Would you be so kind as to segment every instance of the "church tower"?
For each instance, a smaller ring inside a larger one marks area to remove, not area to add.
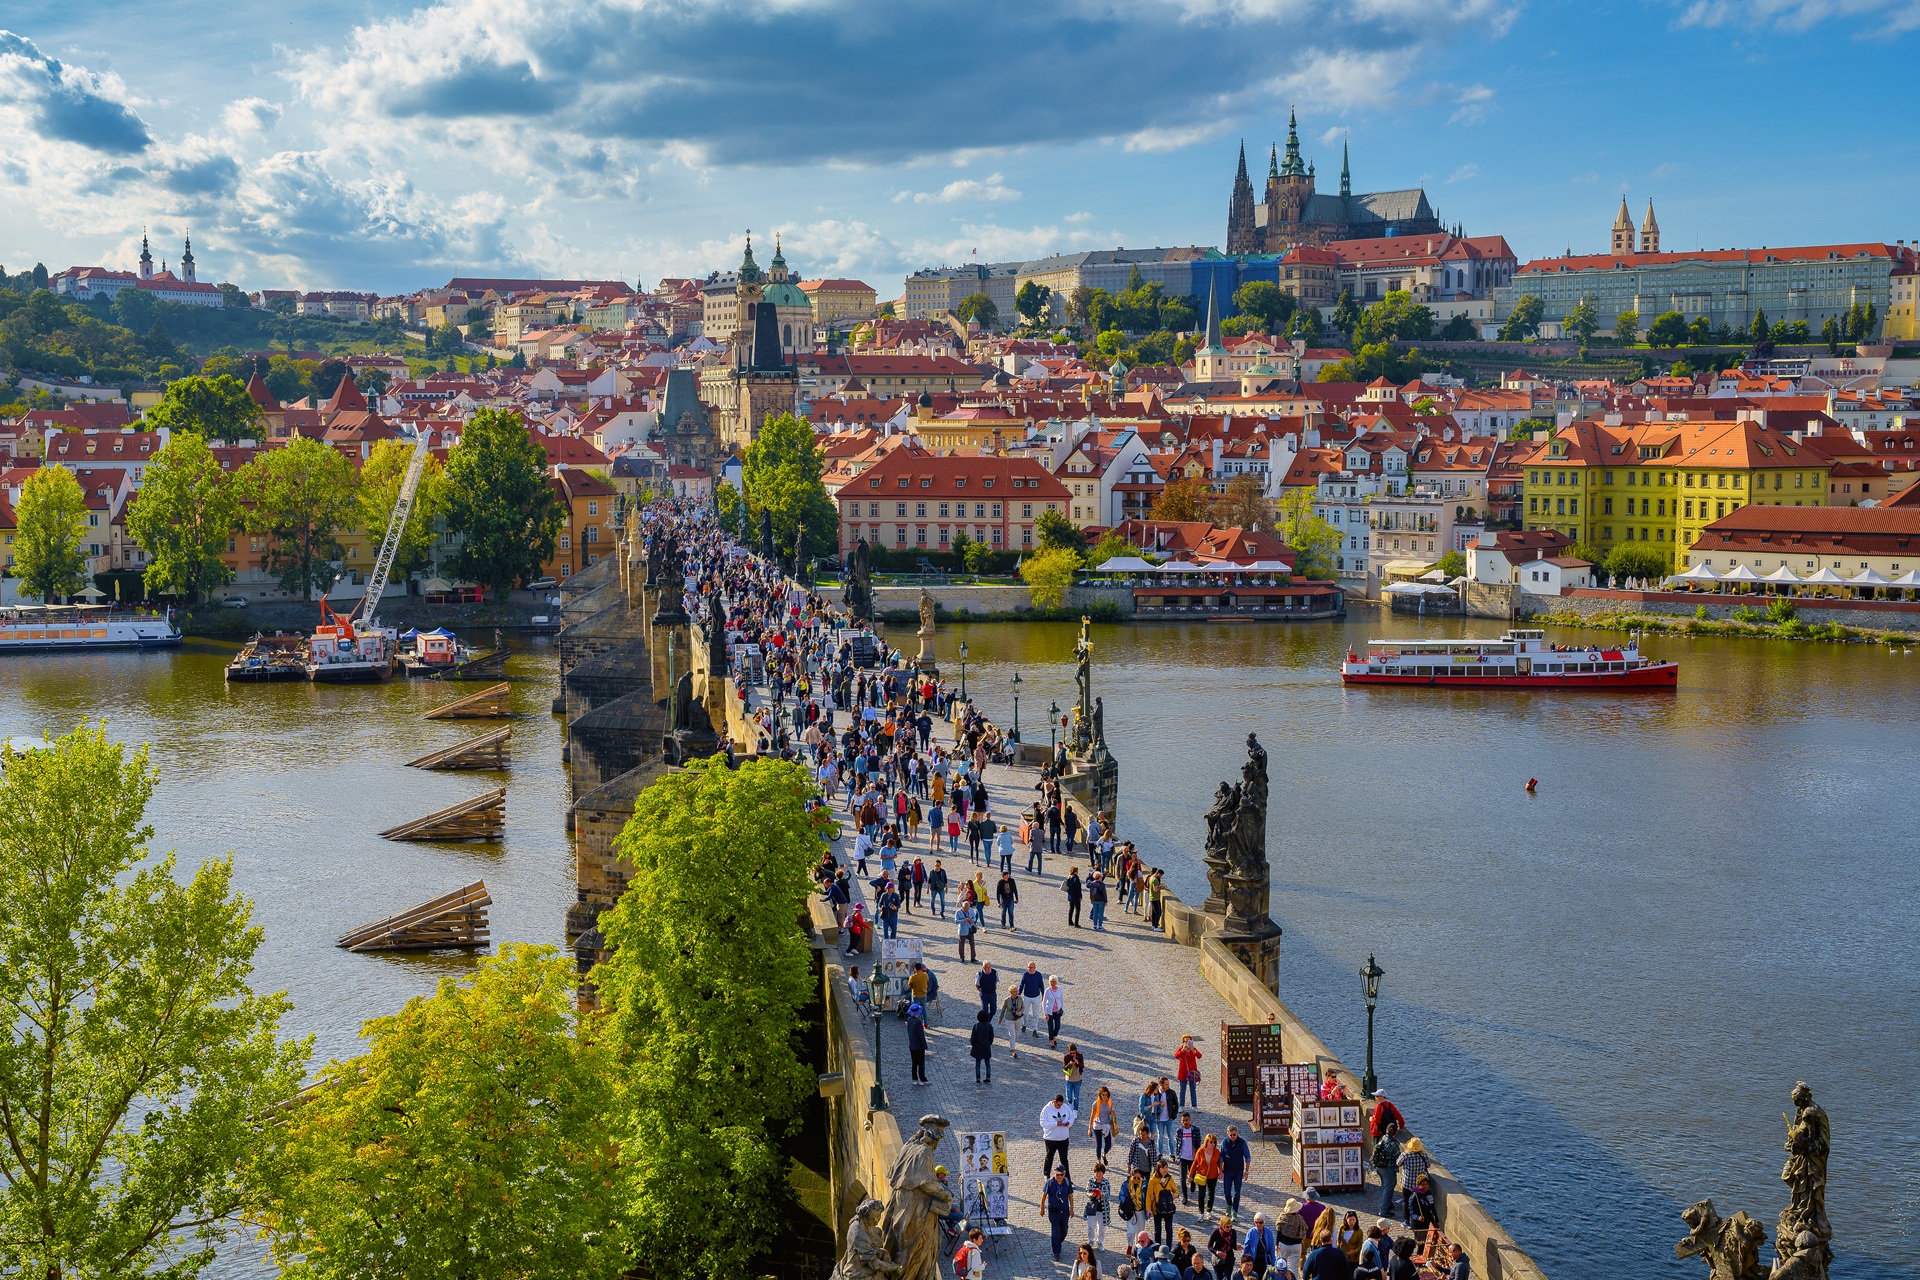
[[[143,230],[142,251],[139,258],[139,278],[143,280],[151,280],[154,274],[153,261],[146,233]]]
[[[752,252],[750,231],[746,237],[743,259],[736,275],[736,301],[735,326],[731,338],[734,367],[740,370],[755,367],[753,344],[758,306],[764,295],[763,278]]]
[[[1631,255],[1634,251],[1634,228],[1624,195],[1611,233],[1611,253],[1615,256]]]
[[[1288,138],[1284,158],[1276,164],[1271,161],[1267,195],[1268,212],[1264,248],[1266,252],[1282,252],[1300,239],[1307,205],[1314,193],[1314,178],[1301,153],[1295,112],[1290,108]]]
[[[191,244],[190,232],[186,235],[184,251],[180,263],[180,276],[183,282],[190,283],[196,282],[195,265]]]
[[[1649,198],[1647,213],[1640,230],[1640,252],[1644,254],[1660,253],[1660,232],[1655,216],[1652,202]]]
[[[1242,254],[1258,252],[1259,246],[1255,217],[1255,199],[1246,165],[1244,139],[1240,146],[1238,167],[1232,190],[1226,246],[1227,254]]]
[[[1342,165],[1340,187],[1340,195],[1343,200],[1350,198],[1352,194],[1349,158],[1347,141],[1343,137]]]

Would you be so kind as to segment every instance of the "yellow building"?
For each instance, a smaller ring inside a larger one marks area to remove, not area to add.
[[[1611,425],[1580,421],[1558,431],[1524,462],[1525,528],[1551,529],[1602,555],[1621,542],[1650,543],[1677,567],[1704,527],[1746,505],[1823,506],[1830,460],[1756,422],[1715,420]]]
[[[1885,320],[1884,335],[1888,341],[1913,341],[1920,332],[1920,319],[1915,318],[1920,306],[1920,263],[1908,261],[1895,266],[1889,279],[1889,298]]]
[[[800,282],[798,288],[810,301],[815,324],[826,325],[838,321],[870,318],[876,309],[877,293],[872,287],[858,280],[834,278]]]

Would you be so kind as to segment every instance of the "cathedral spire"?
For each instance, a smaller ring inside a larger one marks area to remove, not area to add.
[[[1270,144],[1270,155],[1269,178],[1278,178],[1279,172],[1277,154],[1277,148],[1272,144]]]
[[[1342,198],[1351,197],[1351,179],[1347,139],[1343,138],[1341,179],[1340,184],[1340,194]]]
[[[1284,161],[1280,169],[1280,176],[1306,176],[1306,168],[1302,158],[1297,126],[1297,116],[1290,106],[1289,119],[1289,128]]]
[[[1210,352],[1222,349],[1223,343],[1218,314],[1217,297],[1217,278],[1210,275],[1208,297],[1208,307],[1204,349]]]
[[[1239,149],[1239,156],[1236,183],[1249,181],[1246,161],[1244,140],[1242,138]]]

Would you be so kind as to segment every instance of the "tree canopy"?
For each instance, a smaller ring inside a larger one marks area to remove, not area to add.
[[[1423,340],[1432,336],[1434,324],[1431,308],[1413,302],[1411,292],[1404,290],[1390,291],[1380,302],[1368,306],[1352,332],[1355,344],[1365,345],[1394,339],[1405,340]]]
[[[90,561],[87,515],[84,493],[73,473],[64,467],[53,465],[38,468],[25,480],[16,512],[16,530],[12,551],[14,562],[12,572],[20,578],[24,592],[50,602],[55,596],[67,597],[86,586]]]
[[[795,537],[804,521],[806,538],[803,555],[831,555],[838,545],[838,509],[826,492],[823,481],[825,462],[811,425],[788,412],[767,419],[743,454],[742,477],[755,529],[761,510],[770,510],[775,549],[783,557],[793,555]]]
[[[222,470],[203,437],[188,430],[178,433],[149,461],[143,485],[126,513],[127,532],[149,557],[142,578],[148,593],[179,595],[192,604],[207,590],[232,580],[232,572],[222,557],[241,514],[235,477]]]
[[[1015,306],[1018,313],[1031,325],[1040,325],[1052,298],[1052,290],[1032,279],[1020,284],[1015,296]]]
[[[1402,349],[1385,340],[1377,343],[1362,346],[1351,357],[1322,366],[1318,381],[1354,381],[1369,382],[1381,376],[1396,384],[1410,381],[1426,370],[1426,362],[1417,349]]]
[[[803,765],[762,758],[729,770],[723,758],[708,758],[663,776],[641,792],[616,848],[633,873],[618,903],[598,919],[611,955],[590,974],[606,1011],[604,1041],[616,1064],[614,1112],[608,1133],[621,1145],[621,1187],[635,1254],[656,1276],[735,1278],[772,1241],[782,1219],[787,1161],[775,1143],[796,1123],[817,1079],[800,1052],[803,1013],[818,985],[806,936],[794,923],[805,907],[826,815],[805,809],[815,787]]]
[[[963,323],[978,323],[982,329],[993,329],[999,320],[997,304],[986,294],[973,294],[961,300],[954,310],[955,317]]]
[[[1241,314],[1250,317],[1259,323],[1263,332],[1279,334],[1296,309],[1297,303],[1292,295],[1284,291],[1275,283],[1267,281],[1250,281],[1238,287],[1233,296],[1234,305]]]
[[[1544,300],[1534,295],[1521,295],[1515,302],[1500,330],[1500,341],[1523,342],[1531,340],[1538,332],[1545,308]]]
[[[501,601],[515,584],[538,577],[554,553],[557,537],[567,515],[548,477],[546,455],[517,412],[490,408],[478,410],[465,426],[460,443],[450,452],[446,470],[448,485],[447,528],[464,539],[452,560],[452,571],[459,577],[491,588]]]
[[[1314,511],[1314,490],[1304,486],[1296,486],[1285,491],[1277,506],[1274,530],[1296,554],[1296,572],[1304,577],[1325,577],[1333,574],[1336,554],[1342,543],[1341,532]]]
[[[1185,477],[1168,481],[1156,497],[1151,512],[1151,519],[1163,521],[1197,521],[1209,519],[1213,495],[1210,486],[1203,477]]]
[[[1618,543],[1607,552],[1603,560],[1597,567],[1610,576],[1624,579],[1628,577],[1658,579],[1673,572],[1670,554],[1647,543],[1634,541]]]
[[[1039,546],[1044,549],[1063,548],[1078,551],[1084,546],[1084,534],[1065,514],[1049,509],[1042,512],[1036,523]]]
[[[266,535],[265,566],[277,576],[281,590],[304,597],[329,590],[336,578],[333,563],[343,555],[337,534],[352,525],[356,506],[354,469],[337,450],[305,437],[294,437],[286,447],[261,452],[235,475],[239,496],[246,505],[246,527],[252,532]]]
[[[402,438],[378,441],[361,468],[357,497],[357,524],[374,546],[383,544],[415,444]],[[392,572],[398,578],[426,566],[439,535],[439,525],[449,509],[449,488],[444,465],[429,455],[415,492],[407,524],[401,535]]]
[[[1563,331],[1575,335],[1582,350],[1586,348],[1600,328],[1597,298],[1587,294],[1568,311],[1562,322]]]
[[[1060,607],[1084,562],[1078,551],[1067,547],[1057,547],[1037,550],[1023,559],[1018,570],[1019,575],[1028,587],[1031,601],[1036,608],[1049,609]]]
[[[214,1247],[253,1201],[247,1173],[277,1136],[258,1119],[295,1096],[311,1043],[281,1041],[277,1026],[289,1007],[285,994],[257,994],[247,982],[261,937],[246,900],[231,893],[231,861],[206,861],[188,876],[177,871],[172,856],[154,857],[143,816],[155,781],[144,746],[131,756],[102,730],[81,727],[41,750],[0,750],[0,1005],[10,1010],[0,1052],[0,1223],[7,1273],[40,1277],[193,1277],[212,1261]]]
[[[160,402],[147,411],[144,422],[149,430],[169,429],[175,432],[195,432],[207,438],[231,442],[256,435],[261,410],[248,393],[243,380],[229,374],[215,377],[193,376],[179,378],[167,384]]]

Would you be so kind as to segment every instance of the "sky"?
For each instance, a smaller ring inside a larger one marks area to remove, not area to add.
[[[0,266],[135,266],[143,227],[169,265],[191,230],[200,279],[257,288],[337,288],[400,294],[463,274],[617,278],[638,284],[736,266],[747,230],[763,245],[777,233],[802,276],[858,276],[891,298],[912,269],[1097,248],[1222,244],[1237,147],[1244,138],[1257,182],[1293,107],[1323,190],[1337,190],[1341,143],[1350,144],[1356,192],[1423,185],[1444,222],[1506,237],[1521,258],[1602,250],[1623,194],[1638,220],[1652,199],[1667,249],[1914,239],[1920,166],[1896,93],[1920,48],[1920,0],[977,0],[436,0],[280,0],[236,6],[189,0],[11,0],[0,12]]]

